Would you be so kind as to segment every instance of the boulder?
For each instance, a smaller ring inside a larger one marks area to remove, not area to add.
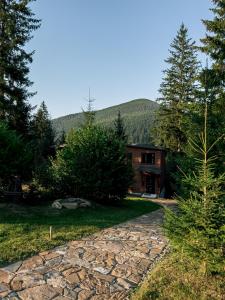
[[[71,209],[76,209],[80,207],[81,208],[91,207],[91,202],[87,200],[80,198],[67,198],[63,199],[58,199],[53,202],[52,207],[55,208],[60,209],[64,207],[64,208]]]
[[[69,209],[77,209],[79,206],[79,204],[75,202],[64,202],[63,204],[62,202],[62,207]]]
[[[52,207],[58,209],[62,209],[62,204],[58,201],[60,200],[56,200],[52,203]]]

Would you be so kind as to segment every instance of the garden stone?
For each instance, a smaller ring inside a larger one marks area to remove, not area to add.
[[[62,204],[58,201],[60,200],[55,200],[52,205],[52,207],[58,209],[62,209]]]
[[[68,202],[69,203],[66,202],[64,203],[62,203],[62,207],[69,209],[77,209],[79,206],[79,204],[75,202],[76,203]]]
[[[91,202],[87,200],[80,198],[66,198],[64,199],[58,199],[53,202],[52,206],[53,208],[62,209],[62,208],[71,209],[84,208],[91,207]]]

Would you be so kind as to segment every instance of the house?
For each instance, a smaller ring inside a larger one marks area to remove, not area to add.
[[[131,144],[127,146],[127,157],[132,163],[134,171],[134,183],[130,188],[129,192],[136,193],[141,193],[154,194],[158,195],[163,196],[165,189],[165,152],[162,148],[153,146],[148,144]]]

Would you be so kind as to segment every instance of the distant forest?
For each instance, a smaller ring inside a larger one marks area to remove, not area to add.
[[[129,102],[107,108],[102,110],[96,111],[96,124],[102,125],[106,127],[113,127],[114,123],[119,110],[123,119],[127,134],[129,143],[150,143],[150,133],[153,123],[155,113],[158,109],[159,105],[155,102],[147,99],[137,99]],[[78,128],[82,126],[83,122],[83,115],[81,112],[76,114],[72,114],[57,118],[52,120],[52,124],[58,136],[63,130],[66,134],[71,128]]]

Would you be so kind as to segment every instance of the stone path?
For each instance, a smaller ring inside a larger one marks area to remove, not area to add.
[[[127,222],[99,232],[86,238],[73,241],[65,245],[54,249],[50,251],[43,252],[38,255],[24,261],[16,263],[0,269],[0,299],[7,300],[64,300],[84,300],[89,299],[96,300],[127,299],[132,288],[138,285],[151,267],[165,251],[167,243],[161,232],[160,226],[163,218],[163,208],[156,211],[142,216]]]

